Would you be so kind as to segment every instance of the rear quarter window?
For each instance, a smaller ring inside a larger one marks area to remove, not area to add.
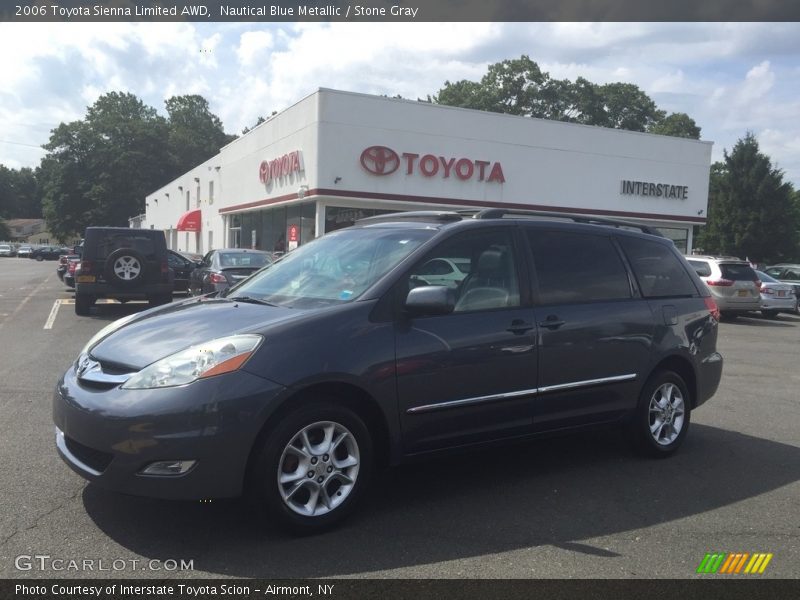
[[[618,237],[619,242],[627,256],[644,297],[692,296],[697,294],[697,289],[679,257],[669,248],[662,244],[638,238],[628,237]]]
[[[688,260],[689,265],[691,266],[700,277],[710,277],[712,273],[710,265],[704,261]]]

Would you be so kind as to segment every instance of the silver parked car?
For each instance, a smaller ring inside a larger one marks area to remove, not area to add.
[[[800,301],[800,264],[787,264],[783,263],[772,266],[768,266],[763,270],[766,274],[779,281],[793,286],[796,298]]]
[[[755,272],[761,282],[761,311],[764,316],[771,318],[776,317],[780,312],[793,313],[797,311],[798,303],[793,286],[787,283],[783,283],[764,272],[756,270]]]
[[[761,310],[761,304],[760,283],[754,270],[749,263],[735,257],[699,256],[692,255],[685,257],[709,289],[723,317],[734,318],[742,313]]]
[[[8,244],[0,244],[0,256],[11,257],[15,255],[14,247]]]

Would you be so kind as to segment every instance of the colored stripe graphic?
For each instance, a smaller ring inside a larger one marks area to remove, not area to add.
[[[707,553],[698,568],[696,573],[716,573],[726,556],[726,553]]]
[[[773,557],[773,553],[752,553],[706,553],[696,571],[697,573],[710,574],[738,574],[743,572],[745,574],[763,574],[767,566]]]

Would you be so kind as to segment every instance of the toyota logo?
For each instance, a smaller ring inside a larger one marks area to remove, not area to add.
[[[364,150],[361,154],[360,161],[362,166],[368,171],[376,175],[388,175],[396,171],[400,165],[400,159],[397,153],[393,150],[384,146],[372,146]]]

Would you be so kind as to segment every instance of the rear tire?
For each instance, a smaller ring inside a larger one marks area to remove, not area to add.
[[[94,296],[87,294],[75,294],[75,314],[79,316],[90,316],[90,308],[94,305],[96,300]]]
[[[770,319],[775,319],[778,317],[779,311],[775,310],[762,310],[761,312],[764,317]]]
[[[734,321],[738,318],[738,314],[734,312],[725,311],[721,311],[720,314],[720,319],[726,321]]]
[[[368,485],[373,466],[373,442],[364,422],[354,411],[321,398],[282,417],[262,440],[251,476],[251,489],[259,511],[273,523],[293,533],[303,535],[318,533],[334,526],[352,513]]]
[[[637,450],[644,455],[657,458],[668,457],[678,450],[689,429],[691,408],[693,403],[684,380],[677,373],[667,370],[655,372],[643,387],[635,415],[630,425],[632,436]]]

